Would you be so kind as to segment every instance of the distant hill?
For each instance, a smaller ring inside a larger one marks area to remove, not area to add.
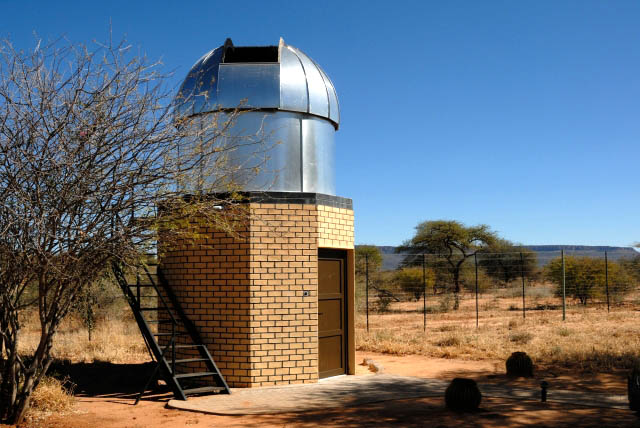
[[[397,247],[393,246],[378,246],[383,256],[382,270],[393,270],[397,268],[401,263],[403,259],[404,255],[395,253]]]
[[[524,246],[534,251],[538,254],[538,261],[540,265],[545,265],[554,258],[558,257],[561,250],[564,250],[565,255],[595,257],[604,258],[605,251],[609,260],[617,260],[625,258],[631,258],[640,255],[640,253],[631,247],[594,246],[568,245],[530,245],[532,246]]]
[[[560,251],[564,249],[565,255],[599,257],[603,258],[606,251],[609,260],[617,260],[625,258],[631,258],[640,255],[639,252],[630,247],[596,246],[574,245],[525,245],[524,247],[537,252],[539,265],[543,266],[560,255]],[[382,270],[392,270],[397,268],[403,260],[404,255],[395,253],[396,247],[392,246],[378,246],[383,256]]]

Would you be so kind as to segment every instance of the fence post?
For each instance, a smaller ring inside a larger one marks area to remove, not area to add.
[[[608,255],[606,250],[605,253],[605,278],[606,290],[607,308],[608,314],[610,311],[610,302],[609,291],[608,270]]]
[[[565,279],[566,281],[565,272],[565,264],[564,251],[562,248],[561,252],[562,270],[562,303],[563,317],[563,321],[567,320],[566,319],[566,286]]]
[[[479,326],[479,314],[478,293],[478,268],[477,257],[477,253],[478,252],[474,253],[475,271],[475,293],[476,315],[476,328],[480,327]]]
[[[525,285],[524,266],[523,255],[521,251],[520,253],[521,268],[522,288],[522,303],[523,319],[526,319],[526,310],[525,291]]]
[[[423,278],[423,286],[424,290],[423,295],[423,329],[426,333],[426,317],[427,313],[426,298],[427,291],[426,270],[426,256],[423,252],[422,262]]]
[[[366,315],[366,327],[368,333],[369,331],[369,277],[368,254],[365,254],[365,281]]]

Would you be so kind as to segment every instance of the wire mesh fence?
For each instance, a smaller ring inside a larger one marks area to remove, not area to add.
[[[431,324],[439,325],[443,322],[473,324],[478,327],[484,323],[491,324],[499,317],[546,317],[564,320],[578,312],[583,314],[587,311],[614,311],[636,307],[640,309],[640,258],[611,258],[606,251],[596,257],[583,255],[578,252],[566,251],[545,252],[541,257],[534,251],[524,249],[519,252],[456,254],[382,254],[382,258],[360,253],[356,261],[356,303],[358,312],[365,317],[362,329],[385,329],[405,323],[406,328],[421,328],[426,331]]]

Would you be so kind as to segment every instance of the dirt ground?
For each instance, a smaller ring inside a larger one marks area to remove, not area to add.
[[[256,416],[216,416],[166,409],[165,404],[172,395],[165,393],[145,397],[137,406],[133,406],[133,398],[149,365],[115,365],[107,363],[61,366],[56,369],[67,374],[79,385],[76,391],[77,403],[75,412],[64,415],[54,415],[28,425],[33,427],[74,428],[104,427],[110,428],[183,427],[252,427],[273,426],[284,427],[339,426],[343,427],[362,426],[497,427],[535,426],[552,427],[568,426],[611,427],[640,427],[640,419],[632,411],[600,408],[590,408],[572,405],[492,398],[484,397],[479,412],[467,414],[457,414],[445,409],[443,398],[427,398],[390,401],[331,410]],[[623,372],[603,375],[594,374],[578,375],[539,368],[534,379],[510,381],[505,378],[503,363],[496,361],[467,361],[451,359],[437,359],[418,355],[400,356],[359,352],[356,359],[371,358],[382,365],[385,373],[392,374],[446,379],[461,376],[473,378],[482,383],[507,384],[537,388],[541,379],[548,380],[550,388],[569,389],[617,394],[626,393],[625,376]],[[365,366],[357,366],[357,375],[372,375]]]

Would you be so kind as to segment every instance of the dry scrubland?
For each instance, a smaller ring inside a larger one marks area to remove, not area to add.
[[[150,358],[143,339],[129,308],[122,305],[116,305],[96,320],[95,327],[90,341],[87,329],[80,318],[76,316],[70,316],[62,322],[61,327],[54,338],[53,357],[59,360],[67,360],[71,362],[83,362],[106,361],[113,363],[141,363],[149,360]],[[39,339],[39,333],[36,313],[30,313],[24,317],[21,333],[21,349],[25,351],[34,349]]]
[[[548,291],[538,289],[537,294],[530,296],[527,305],[532,308],[555,308],[543,310],[528,310],[524,321],[521,312],[522,297],[514,297],[517,291],[496,290],[482,294],[479,301],[480,316],[478,329],[475,322],[475,296],[468,292],[462,294],[460,310],[451,310],[451,297],[428,295],[427,329],[423,331],[422,301],[391,302],[384,312],[375,312],[375,297],[370,297],[369,333],[366,330],[365,303],[361,298],[357,300],[356,339],[358,350],[399,355],[416,354],[432,357],[471,360],[505,360],[513,351],[526,351],[539,367],[552,368],[556,366],[576,369],[576,375],[583,371],[606,372],[631,366],[640,349],[640,305],[633,304],[635,296],[626,296],[627,303],[616,303],[608,314],[604,305],[581,306],[571,303],[567,308],[567,320],[563,321],[559,300]],[[150,360],[143,340],[129,308],[121,300],[99,311],[90,341],[87,329],[79,316],[73,315],[64,321],[54,341],[53,355],[57,359],[76,363],[102,361],[117,364],[141,363]],[[29,419],[38,420],[49,414],[69,411],[72,407],[72,384],[49,377],[35,391]],[[21,349],[26,351],[36,346],[38,338],[37,313],[24,314],[22,321]]]
[[[447,308],[450,298],[439,296],[427,296],[427,328],[423,330],[423,302],[392,302],[383,313],[370,309],[368,333],[366,329],[366,317],[360,303],[356,323],[356,341],[359,350],[397,354],[417,354],[441,358],[454,358],[470,360],[505,360],[514,350],[527,352],[536,364],[549,367],[560,366],[584,371],[605,372],[618,368],[629,368],[640,352],[640,306],[631,303],[634,296],[626,296],[627,303],[615,303],[608,314],[604,304],[583,306],[567,300],[566,322],[562,320],[561,301],[541,286],[537,290],[538,295],[530,296],[526,306],[530,308],[522,319],[522,297],[504,296],[504,290],[497,290],[483,294],[479,298],[479,327],[476,329],[475,294],[463,292],[460,309],[456,311]],[[370,301],[370,307],[375,307],[375,301]]]
[[[528,309],[524,321],[521,310],[522,298],[504,295],[504,290],[482,294],[479,301],[479,328],[476,327],[474,294],[468,292],[462,294],[460,310],[455,311],[450,308],[451,298],[428,295],[427,329],[423,331],[422,301],[392,302],[384,313],[374,311],[375,303],[371,297],[369,321],[370,331],[366,332],[366,320],[363,301],[358,301],[356,321],[356,340],[358,350],[395,354],[416,354],[441,358],[456,358],[470,360],[485,360],[506,359],[513,351],[524,351],[531,355],[537,364],[573,367],[581,370],[606,371],[616,368],[628,368],[640,352],[640,305],[634,305],[632,296],[627,296],[627,302],[612,305],[610,314],[602,304],[584,307],[573,303],[567,305],[567,319],[563,322],[559,299],[549,296],[542,298],[530,296],[526,306],[555,309],[538,310]],[[90,342],[87,330],[78,316],[71,316],[64,321],[54,340],[53,354],[56,359],[77,362],[107,361],[113,363],[139,363],[150,360],[143,340],[129,308],[121,301],[114,305],[99,312]],[[35,348],[38,338],[37,313],[28,313],[22,320],[21,348],[25,351]]]
[[[53,355],[56,360],[66,360],[74,363],[104,361],[118,364],[146,362],[150,359],[141,335],[129,308],[122,305],[115,305],[104,312],[97,320],[90,342],[87,329],[79,317],[71,316],[66,319],[54,339]],[[50,376],[46,376],[33,393],[30,408],[26,418],[28,425],[35,424],[52,414],[61,415],[73,411],[74,403],[73,395],[74,384],[65,378],[58,379],[57,373],[50,373]],[[20,348],[24,352],[33,350],[37,345],[39,338],[37,312],[25,313],[22,319],[21,342]]]

